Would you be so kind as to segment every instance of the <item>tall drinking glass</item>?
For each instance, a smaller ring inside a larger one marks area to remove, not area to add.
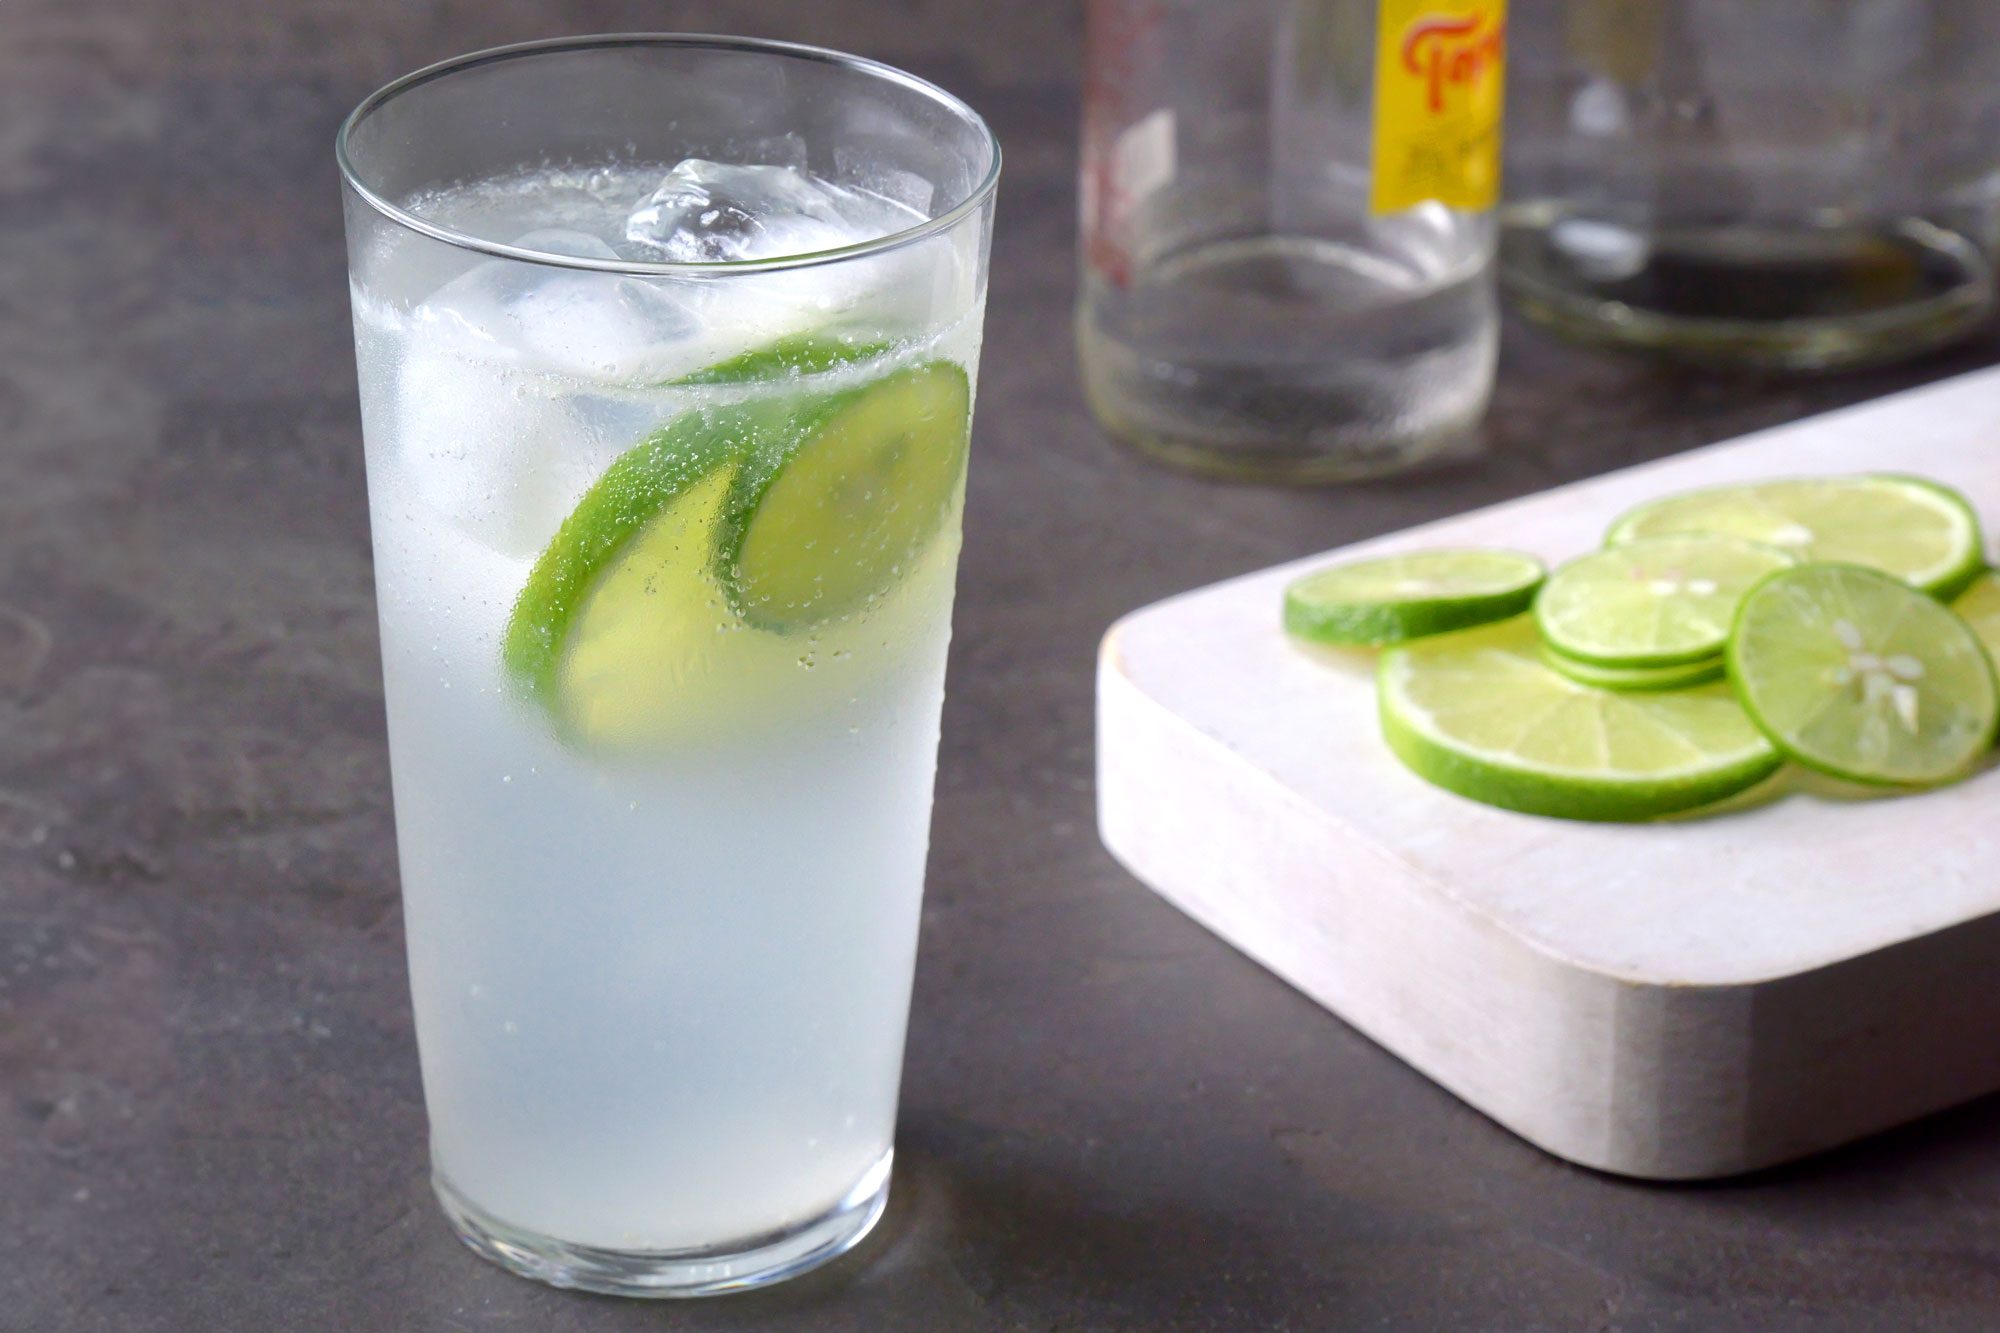
[[[410,972],[437,1194],[467,1244],[514,1271],[552,1283],[627,1294],[696,1294],[762,1285],[824,1262],[864,1236],[886,1198],[927,840],[998,147],[975,113],[939,89],[880,64],[796,45],[678,36],[614,36],[538,43],[475,54],[406,76],[363,102],[339,133]]]

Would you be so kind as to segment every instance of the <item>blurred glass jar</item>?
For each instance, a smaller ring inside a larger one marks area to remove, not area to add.
[[[1160,459],[1201,471],[1270,480],[1325,481],[1391,472],[1453,448],[1482,415],[1491,392],[1497,335],[1492,270],[1505,0],[1088,0],[1078,337],[1082,375],[1093,409],[1107,430]]]
[[[2000,4],[1992,0],[1515,0],[1501,268],[1503,288],[1525,314],[1572,336],[1695,360],[1797,370],[1828,369],[1903,359],[1977,331],[1994,312],[2000,188]]]

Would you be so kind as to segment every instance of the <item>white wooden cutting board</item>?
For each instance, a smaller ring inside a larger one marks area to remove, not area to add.
[[[1638,1177],[1687,1180],[1736,1173],[1797,1157],[2000,1088],[2000,768],[1924,796],[1866,799],[1797,790],[1738,813],[1646,825],[1590,825],[1508,813],[1448,794],[1406,772],[1380,742],[1367,660],[1293,646],[1279,630],[1280,590],[1289,579],[1332,558],[1441,544],[1494,544],[1535,551],[1552,562],[1595,546],[1609,520],[1632,504],[1673,490],[1749,478],[1867,470],[1920,472],[1961,487],[2000,528],[2000,371],[1994,369],[1189,592],[1125,617],[1103,639],[1098,686],[1098,808],[1103,842],[1134,874],[1183,910],[1474,1106],[1546,1150],[1580,1163]]]

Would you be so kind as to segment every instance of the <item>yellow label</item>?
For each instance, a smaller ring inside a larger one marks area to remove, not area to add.
[[[1396,212],[1431,199],[1456,208],[1482,210],[1492,207],[1498,194],[1505,43],[1505,0],[1379,0],[1376,33],[1371,209],[1376,214]]]

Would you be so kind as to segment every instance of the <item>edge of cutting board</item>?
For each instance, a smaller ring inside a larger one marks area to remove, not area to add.
[[[1649,1180],[1695,1180],[1748,1172],[1825,1149],[2000,1088],[2000,914],[1979,915],[1804,970],[1716,984],[1662,980],[1576,959],[1516,931],[1375,838],[1301,795],[1236,748],[1155,700],[1123,667],[1124,642],[1134,623],[1245,580],[1237,579],[1141,609],[1112,626],[1101,645],[1097,691],[1099,833],[1114,857],[1154,891],[1476,1108],[1548,1152],[1588,1167]],[[2000,397],[2000,372],[1982,372],[1898,398],[1981,384]],[[1404,545],[1435,524],[1354,547]],[[1610,476],[1651,471],[1674,458]]]

